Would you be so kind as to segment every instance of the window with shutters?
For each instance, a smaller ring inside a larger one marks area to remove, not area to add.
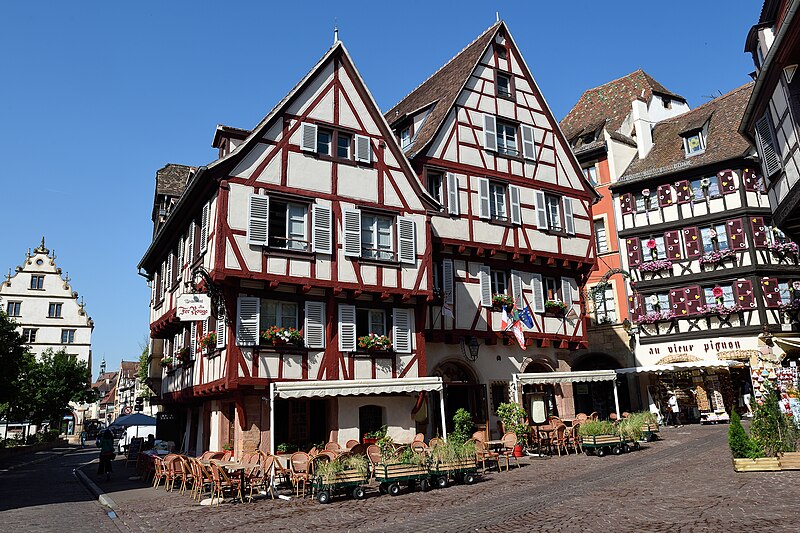
[[[598,185],[597,176],[597,170],[595,164],[589,167],[583,168],[583,172],[586,178],[592,185]]]
[[[545,295],[545,299],[553,301],[562,299],[558,296],[560,295],[561,289],[559,284],[555,278],[545,277],[543,279],[543,283]]]
[[[686,157],[689,157],[703,153],[705,150],[705,139],[702,130],[695,130],[684,135],[683,136],[683,143]]]
[[[714,288],[718,286],[722,289],[723,293],[721,297],[723,305],[730,307],[734,306],[735,301],[732,285],[711,285],[709,286],[704,286],[703,291],[705,304],[709,306],[715,306],[718,304],[717,297],[713,295]]]
[[[796,281],[785,280],[783,281],[778,281],[777,286],[781,304],[789,304],[800,299],[800,282]]]
[[[336,157],[339,159],[348,160],[352,159],[352,146],[353,136],[342,132],[337,132],[336,137]]]
[[[719,185],[719,181],[716,175],[715,175],[704,178],[699,178],[691,180],[691,186],[693,198],[695,202],[704,201],[707,199],[716,198],[721,196]]]
[[[669,295],[666,291],[662,293],[654,293],[644,296],[644,301],[646,312],[655,312],[657,306],[659,311],[666,311],[670,310]],[[653,298],[654,295],[657,298]]]
[[[334,136],[333,131],[327,129],[321,128],[317,128],[317,145],[316,150],[318,154],[328,156],[332,156],[331,148],[333,137]]]
[[[635,213],[643,213],[647,211],[653,211],[658,210],[658,203],[654,197],[650,196],[646,196],[641,193],[634,193],[635,207]]]
[[[781,160],[776,148],[772,121],[768,110],[760,119],[756,121],[755,130],[763,170],[767,177],[768,177],[781,169]]]
[[[445,207],[447,206],[447,200],[445,192],[444,173],[439,171],[430,170],[426,170],[426,177],[427,191]]]
[[[342,131],[335,128],[307,123],[303,123],[301,145],[302,150],[315,153],[322,158],[334,159],[340,161],[352,161],[356,160],[354,146],[355,137],[352,132]]]
[[[594,220],[594,224],[595,240],[597,249],[597,253],[605,253],[609,252],[606,228],[605,221],[602,217]]]
[[[497,96],[504,98],[513,100],[514,91],[513,86],[513,79],[511,75],[504,72],[496,71],[496,92]]]
[[[491,269],[491,286],[492,294],[508,294],[507,290],[508,288],[508,277],[507,272],[501,270]]]
[[[385,310],[367,309],[356,309],[356,333],[357,337],[367,336],[371,333],[378,335],[387,335],[387,318]]]
[[[399,134],[400,146],[404,149],[411,145],[412,140],[411,125],[401,129]]]
[[[776,227],[767,225],[766,228],[766,232],[767,240],[770,245],[782,244],[790,241],[786,236],[783,231]]]
[[[363,258],[393,261],[395,257],[393,245],[394,227],[394,217],[385,216],[361,212],[361,254]]]
[[[662,260],[667,258],[666,253],[665,240],[663,235],[655,235],[647,238],[642,238],[640,242],[644,243],[644,248],[647,248],[643,252],[642,261],[646,262],[658,260]]]
[[[607,284],[603,291],[594,291],[595,319],[595,323],[600,325],[617,323],[616,306],[613,285]]]
[[[507,204],[508,206],[507,196],[508,192],[507,185],[494,182],[490,182],[489,187],[489,194],[490,216],[493,220],[508,221],[507,210]]]
[[[297,303],[281,301],[262,299],[260,308],[260,332],[274,326],[285,328],[301,329],[298,326],[299,323],[298,312],[299,307]]]
[[[545,208],[547,219],[547,223],[550,230],[556,232],[560,232],[564,230],[561,215],[561,197],[549,194],[544,194],[545,204]]]
[[[710,226],[702,227],[700,229],[704,253],[727,250],[730,249],[727,232],[724,224],[715,224]]]
[[[497,152],[501,154],[517,157],[520,155],[517,138],[517,125],[499,120],[496,120],[496,126]]]
[[[290,202],[271,196],[269,204],[269,246],[275,248],[296,251],[309,251],[310,247],[307,230],[308,222],[308,204]]]

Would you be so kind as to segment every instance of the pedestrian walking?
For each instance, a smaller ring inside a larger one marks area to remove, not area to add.
[[[668,424],[675,428],[680,427],[679,422],[679,416],[680,410],[677,398],[675,391],[669,390],[668,393],[670,396],[668,401],[668,405],[670,410],[668,417]]]
[[[115,458],[113,435],[110,430],[106,429],[102,434],[99,440],[100,451],[98,473],[97,471],[98,478],[104,474],[106,475],[106,480],[110,480],[110,474],[112,471],[112,460]]]
[[[86,441],[87,437],[87,433],[84,429],[80,434],[80,438],[81,448],[85,448]]]

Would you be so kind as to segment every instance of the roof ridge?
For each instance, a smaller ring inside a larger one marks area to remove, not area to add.
[[[728,98],[741,91],[746,89],[755,83],[754,81],[750,81],[741,86],[737,87],[694,108],[686,112],[660,121],[655,124],[655,126],[666,123],[672,123],[685,118],[703,109],[712,104],[718,103],[722,100]]]
[[[416,91],[422,87],[426,83],[438,74],[469,48],[488,33],[489,31],[502,24],[502,19],[493,24],[460,50],[445,63],[427,78],[398,100],[396,104],[385,113],[384,116],[388,116],[390,112],[400,105],[404,101]]]

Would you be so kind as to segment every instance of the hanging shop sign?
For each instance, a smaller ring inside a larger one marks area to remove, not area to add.
[[[211,302],[209,296],[205,294],[195,293],[190,293],[179,296],[176,308],[176,314],[180,321],[197,321],[207,319],[211,314]]]
[[[642,345],[638,346],[636,357],[640,365],[667,364],[682,362],[714,360],[728,360],[732,359],[745,360],[746,355],[753,354],[758,348],[758,339],[754,337],[747,338],[743,337],[719,337],[712,339],[704,339],[681,342],[673,342]]]

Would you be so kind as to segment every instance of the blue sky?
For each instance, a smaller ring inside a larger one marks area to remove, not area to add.
[[[565,115],[584,90],[642,68],[669,89],[685,96],[693,107],[746,82],[754,66],[743,50],[746,33],[758,16],[762,3],[733,0],[694,2],[479,2],[468,0],[457,2],[277,2],[6,2],[0,22],[0,179],[4,230],[0,237],[0,273],[21,264],[27,248],[36,246],[43,234],[58,254],[57,263],[70,274],[96,324],[93,336],[94,376],[103,355],[112,369],[123,359],[135,359],[148,332],[148,289],[135,267],[149,243],[155,171],[168,162],[198,165],[209,163],[216,156],[210,145],[217,123],[246,128],[254,127],[330,47],[334,24],[381,109],[392,106],[494,22],[497,8],[513,34],[557,120]]]

